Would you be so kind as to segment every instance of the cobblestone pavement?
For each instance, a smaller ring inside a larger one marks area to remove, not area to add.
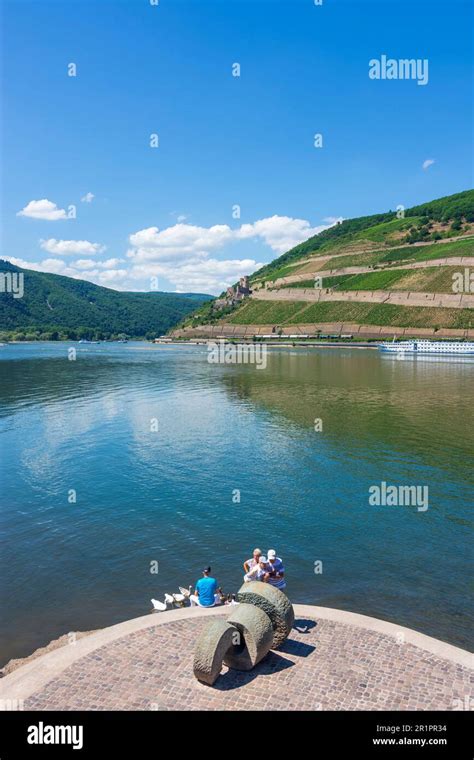
[[[195,640],[209,619],[202,618],[177,621],[144,629],[115,640],[76,661],[58,677],[25,701],[25,710],[351,710],[460,709],[459,704],[468,704],[473,691],[474,673],[467,668],[436,656],[411,644],[399,642],[392,636],[328,620],[297,620],[290,636],[280,650],[271,653],[251,672],[240,672],[224,669],[213,687],[202,685],[193,676],[192,665]]]

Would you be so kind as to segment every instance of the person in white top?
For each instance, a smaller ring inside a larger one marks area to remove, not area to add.
[[[248,574],[250,570],[258,564],[260,560],[260,556],[262,555],[261,549],[255,548],[253,551],[253,555],[251,559],[246,560],[243,564],[244,569],[246,574]]]
[[[244,575],[244,582],[259,581],[265,581],[268,571],[267,558],[263,556],[259,556],[259,563],[255,562],[255,564],[250,568],[249,572]]]
[[[269,549],[267,553],[268,558],[267,571],[267,582],[271,585],[282,590],[286,587],[285,574],[285,569],[281,558],[277,557],[275,549]]]

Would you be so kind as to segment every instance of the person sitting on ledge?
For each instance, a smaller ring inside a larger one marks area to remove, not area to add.
[[[218,592],[218,585],[216,579],[210,576],[211,570],[211,566],[206,566],[203,571],[203,577],[197,581],[195,588],[195,593],[190,596],[190,600],[191,606],[212,607],[221,603],[220,596]]]
[[[267,553],[268,560],[266,580],[267,580],[269,584],[281,590],[283,590],[286,586],[286,582],[284,577],[285,571],[281,558],[276,556],[276,551],[270,548]]]
[[[249,572],[244,575],[244,582],[259,581],[263,582],[267,582],[269,577],[268,572],[268,567],[267,558],[260,555],[257,562],[250,568]]]
[[[253,550],[253,556],[249,559],[244,562],[243,565],[246,575],[254,568],[259,565],[262,552],[258,547]]]

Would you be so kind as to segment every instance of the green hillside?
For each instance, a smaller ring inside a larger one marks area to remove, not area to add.
[[[124,334],[131,337],[154,337],[168,331],[186,316],[212,297],[207,295],[195,294],[120,292],[84,281],[58,275],[22,269],[0,259],[0,272],[24,272],[24,296],[16,299],[10,292],[0,292],[0,330],[3,338],[32,339],[86,338],[105,339]]]
[[[196,327],[221,323],[280,326],[342,320],[381,326],[469,328],[474,324],[473,308],[451,309],[449,300],[437,308],[417,304],[414,308],[393,304],[378,304],[368,291],[395,291],[407,293],[435,293],[452,295],[455,278],[474,260],[474,189],[408,208],[401,219],[393,211],[343,221],[300,244],[257,271],[250,278],[254,291],[261,289],[258,298],[245,299],[241,305],[220,309],[210,302],[185,319],[181,326]],[[341,294],[337,303],[329,303],[323,291],[318,304],[313,303],[309,292],[307,303],[299,300],[298,289],[315,287],[327,292],[336,291]],[[281,289],[281,301],[269,300]],[[358,298],[357,291],[364,292],[363,297]]]
[[[474,189],[435,200],[404,210],[404,217],[399,219],[394,211],[346,220],[308,239],[263,267],[252,275],[251,280],[255,282],[287,275],[279,273],[282,269],[310,256],[327,254],[366,242],[373,245],[379,243],[394,247],[397,243],[409,243],[434,241],[462,234],[464,228],[474,223]]]
[[[459,266],[455,267],[445,266],[443,267],[429,267],[414,270],[406,269],[388,269],[361,274],[351,274],[328,276],[322,278],[322,287],[334,290],[351,291],[367,290],[371,291],[380,290],[440,293],[452,293],[452,287],[455,276],[460,272]],[[314,288],[314,280],[305,280],[288,284],[286,288]],[[474,253],[474,240],[473,242],[473,255]]]
[[[264,301],[250,300],[236,312],[229,322],[238,325],[277,325],[286,327],[291,325],[342,322],[381,326],[421,327],[467,329],[474,327],[473,309],[458,309],[423,307],[408,307],[389,304],[377,304],[350,302],[324,302],[320,303]]]

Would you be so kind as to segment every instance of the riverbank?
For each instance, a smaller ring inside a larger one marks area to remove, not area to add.
[[[243,338],[239,340],[235,339],[224,339],[228,344],[240,342],[250,345],[256,343],[264,343],[268,348],[283,347],[292,348],[299,347],[303,348],[314,347],[349,348],[364,348],[377,349],[379,343],[366,341],[350,340],[341,341],[307,340],[297,339],[292,341],[281,339],[255,341],[247,338]],[[200,340],[182,340],[172,341],[166,344],[156,344],[161,346],[165,345],[172,346],[208,345],[210,343],[214,343],[216,339],[204,339]]]
[[[458,328],[440,328],[385,326],[376,326],[368,324],[357,324],[350,321],[342,322],[328,322],[283,324],[278,327],[274,323],[250,324],[222,323],[182,328],[170,332],[170,338],[183,340],[216,339],[223,338],[236,340],[245,339],[303,339],[308,338],[319,342],[321,334],[325,339],[329,336],[335,336],[331,342],[338,340],[344,344],[348,341],[343,336],[352,335],[352,342],[359,341],[374,342],[395,339],[423,338],[433,340],[474,340],[474,329]]]

